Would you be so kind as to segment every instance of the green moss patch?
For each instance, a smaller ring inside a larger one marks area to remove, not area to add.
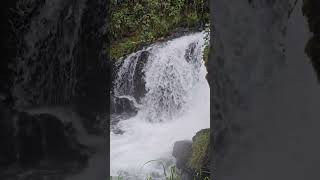
[[[209,129],[205,129],[200,131],[193,137],[192,151],[192,155],[189,162],[189,166],[193,169],[197,170],[201,170],[206,160],[207,157],[208,159],[208,148],[210,140],[210,131]]]

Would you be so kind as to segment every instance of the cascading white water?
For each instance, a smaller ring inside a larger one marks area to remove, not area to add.
[[[163,174],[163,168],[158,162],[164,162],[165,166],[171,166],[174,162],[174,158],[171,156],[174,142],[181,140],[191,139],[198,130],[210,127],[210,93],[209,86],[205,77],[207,72],[203,60],[203,52],[206,33],[200,32],[185,36],[163,43],[153,45],[145,49],[130,55],[121,61],[119,65],[118,76],[115,81],[114,88],[114,95],[120,97],[126,97],[130,100],[134,99],[136,68],[138,62],[143,51],[147,51],[149,55],[143,69],[146,93],[145,93],[140,102],[135,101],[138,109],[137,115],[128,119],[122,119],[116,124],[111,124],[121,130],[125,133],[119,134],[111,131],[110,163],[111,167],[110,171],[112,176],[121,176],[127,179],[141,179],[145,178],[147,174],[161,179]],[[151,160],[160,160],[156,162],[151,162],[145,165],[144,164]]]

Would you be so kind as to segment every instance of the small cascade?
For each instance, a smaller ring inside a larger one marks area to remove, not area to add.
[[[159,164],[160,160],[168,166],[174,165],[174,159],[171,154],[174,142],[178,140],[189,139],[200,129],[209,127],[210,112],[209,109],[210,99],[209,86],[205,77],[207,72],[203,60],[203,53],[205,42],[206,33],[200,32],[191,34],[162,43],[154,44],[137,52],[131,54],[116,63],[117,74],[114,81],[113,93],[114,99],[126,99],[129,106],[134,107],[126,109],[136,109],[136,113],[130,117],[119,115],[120,110],[120,106],[114,100],[111,103],[114,109],[111,122],[111,175],[116,176],[125,176],[125,179],[143,179],[147,173],[159,178],[163,176],[163,170]],[[159,158],[159,162],[152,163],[141,168],[145,162]]]

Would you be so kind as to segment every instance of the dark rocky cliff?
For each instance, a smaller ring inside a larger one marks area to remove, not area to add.
[[[69,0],[66,1],[62,0],[48,1],[44,0],[22,0],[20,1],[10,1],[6,7],[3,7],[6,17],[3,21],[5,24],[5,43],[3,45],[8,53],[1,67],[4,68],[4,77],[2,85],[7,96],[12,96],[14,106],[20,108],[30,107],[38,105],[57,105],[74,104],[81,112],[94,113],[107,111],[106,101],[108,103],[108,79],[109,75],[107,50],[107,2],[103,1]]]
[[[316,127],[319,127],[319,114],[317,109],[320,101],[319,86],[316,73],[304,51],[305,47],[310,36],[307,20],[302,13],[302,0],[273,1],[265,0],[238,1],[234,0],[216,0],[211,5],[211,11],[214,18],[214,32],[211,39],[214,51],[210,56],[208,77],[211,91],[211,117],[212,135],[214,151],[214,158],[212,166],[215,178],[220,180],[265,179],[311,179],[318,176],[316,168],[320,164],[319,148],[316,142],[319,133]],[[311,6],[312,11],[306,14],[313,17],[309,23],[317,21],[315,6]],[[316,46],[312,48],[313,66],[317,67],[316,62]],[[310,47],[307,51],[310,57]]]
[[[320,82],[320,54],[319,56],[320,48],[320,10],[319,12],[320,6],[320,2],[316,0],[304,0],[303,3],[303,13],[306,18],[307,18],[309,26],[310,31],[314,34],[313,35],[309,40],[306,47],[306,52],[310,58],[313,66],[317,72],[318,79]]]
[[[109,93],[110,71],[109,67],[107,23],[108,19],[108,1],[98,0],[11,0],[1,2],[1,30],[0,93],[0,142],[1,146],[0,157],[0,179],[37,179],[41,178],[62,179],[68,174],[77,172],[87,165],[89,153],[87,145],[97,141],[105,145],[104,138],[85,134],[100,133],[101,124],[108,121],[109,101]],[[53,110],[48,107],[57,107],[57,110]],[[32,113],[27,113],[23,111],[35,111]],[[102,124],[104,129],[106,124]]]

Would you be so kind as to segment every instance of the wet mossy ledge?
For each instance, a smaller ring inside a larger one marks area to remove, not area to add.
[[[203,129],[198,131],[191,141],[187,140],[179,141],[175,142],[172,155],[176,158],[176,166],[181,172],[181,178],[192,178],[196,177],[204,179],[206,177],[210,177],[210,129]]]
[[[116,60],[140,49],[146,46],[156,42],[167,40],[174,37],[185,35],[186,32],[191,32],[203,30],[205,25],[209,23],[209,4],[208,0],[181,0],[173,1],[151,0],[123,1],[113,0],[111,2],[113,11],[111,19],[111,58],[112,60]]]
[[[203,169],[207,168],[208,164],[209,157],[208,156],[210,137],[210,130],[208,129],[204,129],[196,133],[192,140],[193,141],[192,146],[192,153],[188,163],[191,168],[196,170],[200,171]]]

